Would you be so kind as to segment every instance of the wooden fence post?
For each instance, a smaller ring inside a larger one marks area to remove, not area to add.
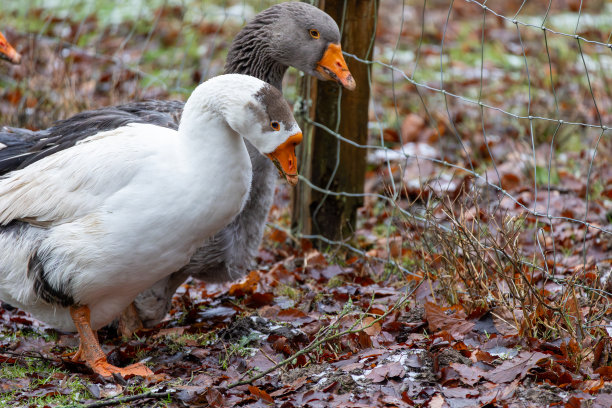
[[[345,137],[360,144],[366,144],[368,132],[369,76],[370,65],[358,61],[350,57],[344,57],[358,86],[354,91],[343,90],[335,83],[305,78],[302,84],[302,98],[312,100],[310,118]],[[304,128],[305,139],[300,152],[300,173],[316,186],[336,192],[363,193],[367,149],[358,148],[341,141],[324,129],[306,124]],[[353,197],[326,195],[312,189],[301,181],[295,191],[293,198],[292,228],[304,234],[318,234],[332,240],[338,240],[350,236],[355,230],[357,209],[364,204],[362,197]],[[363,59],[371,59],[378,6],[378,0],[320,0],[319,7],[331,16],[342,30],[342,49]],[[339,164],[336,170],[338,156]]]

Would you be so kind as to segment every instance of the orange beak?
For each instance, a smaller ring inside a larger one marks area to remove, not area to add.
[[[21,60],[21,55],[12,47],[0,32],[0,58],[5,59],[9,61],[14,64],[19,64]]]
[[[276,165],[280,175],[291,185],[294,186],[298,183],[297,160],[295,152],[295,147],[301,143],[303,137],[301,131],[291,136],[273,152],[265,155]]]
[[[317,64],[316,70],[325,80],[333,80],[339,83],[347,89],[350,90],[354,90],[356,86],[356,83],[347,66],[343,56],[340,44],[330,43],[328,47],[320,61]]]

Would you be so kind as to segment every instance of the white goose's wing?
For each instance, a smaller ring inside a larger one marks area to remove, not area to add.
[[[141,168],[140,164],[155,155],[154,147],[156,142],[167,143],[168,132],[175,133],[175,131],[151,125],[141,124],[132,124],[115,130],[99,133],[68,149],[56,153],[30,165],[25,168],[8,174],[0,179],[0,225],[5,225],[14,220],[22,220],[36,225],[49,226],[69,222],[100,207],[108,197],[125,187]]]

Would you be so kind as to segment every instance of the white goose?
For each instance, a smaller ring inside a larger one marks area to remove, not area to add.
[[[36,317],[61,330],[80,332],[81,344],[76,359],[82,358],[97,373],[109,377],[112,373],[146,375],[152,374],[142,363],[120,368],[108,364],[93,331],[109,323],[142,291],[187,263],[192,255],[206,239],[230,222],[241,210],[247,198],[251,182],[252,168],[243,137],[274,162],[288,181],[294,185],[297,180],[294,146],[301,142],[302,135],[289,107],[275,87],[250,76],[231,74],[214,78],[197,87],[186,103],[178,131],[149,124],[133,124],[92,136],[70,148],[56,153],[0,179],[0,299],[31,313]]]
[[[333,80],[350,90],[357,86],[344,59],[340,45],[340,31],[333,19],[323,11],[307,3],[292,1],[274,5],[256,15],[235,37],[228,49],[225,72],[250,75],[264,80],[281,91],[284,74],[289,66],[324,80]],[[274,167],[266,157],[247,145],[253,166],[253,176],[249,198],[239,216],[196,251],[188,263],[171,275],[164,278],[137,296],[134,305],[138,315],[145,327],[152,327],[164,318],[170,308],[172,297],[177,288],[190,275],[207,282],[220,282],[238,279],[252,267],[260,245],[275,190],[276,176]],[[0,127],[0,174],[25,167],[48,155],[73,146],[76,142],[103,130],[111,130],[129,123],[148,123],[175,129],[179,121],[184,103],[180,101],[140,101],[81,113],[56,123],[51,128],[33,132],[27,129]],[[140,323],[132,318],[123,320],[123,329],[136,330]]]

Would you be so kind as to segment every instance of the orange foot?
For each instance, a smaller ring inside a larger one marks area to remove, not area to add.
[[[137,375],[145,377],[153,375],[153,372],[141,363],[133,364],[124,368],[117,367],[108,363],[106,357],[99,344],[96,333],[91,329],[90,322],[90,314],[88,306],[71,306],[70,312],[80,336],[80,343],[79,348],[73,357],[73,362],[85,360],[86,364],[95,372],[104,377],[111,377],[115,373],[124,377]]]
[[[65,356],[70,357],[73,362],[77,363],[82,361],[83,357],[82,358],[83,352],[83,348],[81,342],[79,342],[79,347],[77,351],[75,352],[70,352],[65,354]]]
[[[104,377],[111,377],[115,374],[119,374],[123,377],[138,376],[147,377],[153,375],[153,372],[142,363],[136,363],[123,368],[114,366],[109,363],[105,360],[98,360],[92,364],[88,364],[93,371],[98,374]]]

